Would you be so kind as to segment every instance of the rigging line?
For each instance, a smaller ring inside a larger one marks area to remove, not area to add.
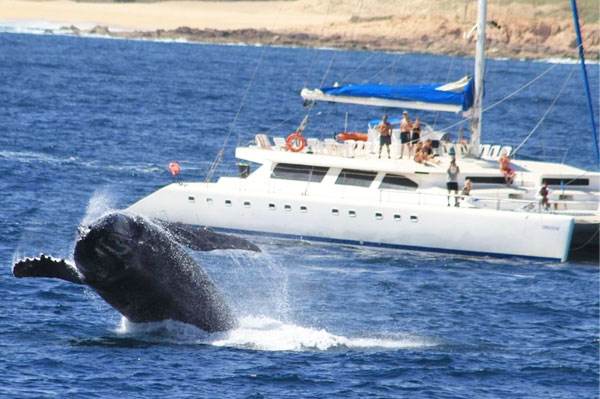
[[[598,229],[596,229],[596,230],[592,236],[583,244],[582,245],[575,248],[573,248],[569,250],[570,252],[575,251],[582,249],[592,242],[593,239],[599,234],[600,230],[600,228]]]
[[[378,75],[389,69],[393,66],[393,63],[383,68],[367,79],[362,81],[364,82],[363,83],[371,81],[374,78]]]
[[[500,100],[489,106],[483,109],[483,113],[493,108],[511,97],[515,95],[535,82],[555,68],[561,64],[559,64],[558,63],[553,65],[545,71],[523,86],[509,94]]]
[[[347,75],[344,77],[342,81],[347,81],[354,73],[360,69],[378,53],[374,52],[371,52],[371,54],[367,57],[354,69]]]
[[[450,58],[450,63],[446,77],[445,83],[448,83],[450,79],[451,74],[454,64],[455,57],[453,56],[451,57]],[[435,113],[435,117],[433,125],[433,129],[435,130],[439,116],[440,116],[440,112],[439,111]]]
[[[322,87],[328,74],[330,71],[334,61],[338,53],[338,51],[334,51],[333,55],[320,83],[320,87]],[[360,17],[360,12],[362,8],[363,1],[361,0],[358,6],[358,10],[356,14],[356,15],[359,20]],[[354,36],[358,22],[358,20],[357,19],[357,23],[353,25],[352,34],[351,32],[350,39],[352,40]],[[343,36],[342,37],[346,36],[345,35],[345,31]]]
[[[206,184],[210,181],[222,159],[224,154],[224,151],[230,138],[238,119],[241,112],[248,96],[251,88],[254,82],[259,68],[261,64],[268,46],[264,46],[262,50],[258,61],[254,69],[250,80],[248,84],[235,116],[231,124],[222,146],[214,160],[213,164],[209,170],[205,179]]]
[[[278,123],[266,131],[265,134],[267,134],[271,132],[277,128],[288,122],[293,119],[300,114],[304,112],[304,109],[300,108],[300,110],[295,113],[290,117],[289,118]]]
[[[537,76],[532,80],[514,91],[508,94],[508,95],[482,110],[482,113],[486,112],[512,97],[520,92],[551,71],[555,68],[561,65],[557,63],[553,65],[543,72]],[[446,131],[465,122],[469,120],[469,118],[463,118],[463,119],[444,128],[440,131]]]
[[[309,68],[304,86],[304,88],[307,88],[314,66],[316,59],[318,49],[315,45],[313,52],[313,56]],[[322,36],[323,34],[326,23],[332,6],[332,0],[330,0],[328,5],[326,14],[322,24],[321,29],[319,36]]]
[[[518,147],[513,151],[511,155],[515,155],[518,151],[526,142],[533,134],[543,122],[552,109],[556,102],[557,102],[575,70],[575,68],[572,68],[569,74],[552,103],[547,110],[540,120],[528,135]]]

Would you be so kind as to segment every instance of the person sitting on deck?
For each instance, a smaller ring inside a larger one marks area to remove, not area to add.
[[[382,120],[376,127],[380,134],[379,158],[381,158],[381,152],[384,145],[387,147],[388,159],[391,158],[390,152],[391,136],[392,130],[392,126],[387,120],[387,115],[383,115]]]
[[[423,146],[423,143],[419,141],[416,146],[414,154],[414,158],[415,162],[420,163],[421,163],[424,161],[423,156],[424,155],[422,150]]]
[[[461,191],[461,200],[464,199],[465,196],[470,196],[470,193],[472,188],[472,184],[470,179],[466,179],[465,182],[463,189]]]
[[[431,139],[427,139],[423,145],[422,148],[423,157],[423,161],[426,162],[428,161],[438,165],[440,164],[440,161],[435,159],[434,157],[435,157],[434,151],[432,145],[432,141]]]
[[[515,172],[510,167],[510,157],[504,154],[499,157],[499,160],[500,170],[503,175],[506,185],[509,186],[513,184]]]

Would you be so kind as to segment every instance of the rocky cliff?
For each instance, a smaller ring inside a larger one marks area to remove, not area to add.
[[[256,22],[248,23],[249,29],[226,30],[183,27],[171,30],[138,31],[132,32],[104,32],[106,28],[95,27],[92,31],[118,36],[144,38],[184,38],[191,41],[238,42],[306,46],[327,46],[356,49],[385,50],[462,55],[473,54],[475,34],[472,30],[476,20],[477,0],[366,0],[360,1],[338,0],[323,1],[313,0],[289,1],[283,17],[293,14],[294,9],[305,14],[310,13],[323,16],[323,24],[270,29],[268,21],[264,22],[264,28],[256,29]],[[494,0],[489,2],[488,10],[487,43],[488,55],[496,57],[527,58],[578,57],[570,1],[542,0]],[[579,0],[579,9],[581,27],[586,55],[590,59],[599,59],[600,49],[600,29],[598,21],[598,0]]]

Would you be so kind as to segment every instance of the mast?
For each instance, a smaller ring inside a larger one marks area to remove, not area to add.
[[[598,143],[598,137],[594,115],[594,110],[591,98],[588,79],[585,63],[584,52],[580,29],[576,0],[571,0],[577,42],[581,64],[588,106],[590,114],[590,118],[592,126],[592,132],[597,164],[600,164],[600,157]]]
[[[474,102],[472,112],[470,140],[470,154],[475,157],[479,157],[482,116],[483,82],[485,67],[486,22],[487,12],[487,0],[479,0],[478,5],[478,14],[477,29],[476,48],[474,78]]]

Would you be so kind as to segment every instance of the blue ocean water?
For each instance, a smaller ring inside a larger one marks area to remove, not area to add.
[[[198,398],[327,397],[362,398],[598,398],[599,364],[599,269],[596,265],[466,257],[393,250],[380,250],[251,237],[264,250],[260,255],[221,251],[193,256],[213,277],[238,314],[241,327],[226,333],[206,334],[196,328],[173,322],[139,325],[129,323],[90,290],[54,279],[14,279],[10,267],[17,258],[42,252],[70,259],[78,225],[112,209],[122,209],[171,180],[167,163],[179,160],[184,180],[203,179],[227,136],[231,133],[218,174],[236,174],[233,147],[251,140],[256,132],[285,135],[294,130],[305,115],[298,93],[303,86],[363,81],[421,83],[453,80],[471,73],[472,59],[427,55],[152,42],[0,33],[0,189],[1,195],[0,232],[0,397],[38,398],[153,397]],[[569,63],[488,60],[485,106],[490,106],[549,69],[538,82],[485,113],[484,141],[519,144],[539,122],[571,73],[562,96],[527,144],[522,156],[546,156],[588,169],[596,169],[579,66]],[[348,130],[363,131],[368,120],[381,116],[381,109],[319,105],[313,110],[306,136],[326,138],[343,129],[347,111]],[[457,116],[418,113],[424,121],[444,128],[458,121]],[[598,64],[589,66],[596,110],[598,106]]]

